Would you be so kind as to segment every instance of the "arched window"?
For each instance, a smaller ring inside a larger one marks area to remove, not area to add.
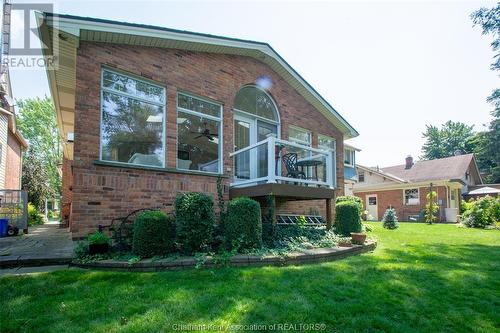
[[[241,88],[236,95],[234,103],[234,109],[255,115],[275,122],[279,122],[278,113],[274,102],[270,96],[264,91],[254,86],[246,86]]]

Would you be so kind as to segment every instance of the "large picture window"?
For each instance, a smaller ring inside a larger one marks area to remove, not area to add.
[[[101,129],[101,160],[149,166],[164,167],[165,145],[165,88],[149,82],[103,68],[102,74]]]
[[[179,93],[177,99],[177,116],[178,136],[177,169],[191,170],[216,173],[221,173],[222,169],[222,135],[221,131],[222,111],[221,105],[216,103],[182,93]]]

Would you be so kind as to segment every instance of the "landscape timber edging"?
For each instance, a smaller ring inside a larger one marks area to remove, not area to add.
[[[229,266],[274,266],[297,265],[338,260],[350,256],[372,251],[376,248],[378,242],[370,240],[363,245],[353,245],[349,247],[321,248],[306,250],[299,252],[293,252],[284,257],[271,255],[264,256],[248,255],[242,254],[233,256],[229,260]],[[193,257],[181,257],[176,259],[170,258],[157,260],[145,259],[135,263],[110,259],[87,263],[82,263],[74,261],[70,264],[73,266],[82,268],[103,269],[129,271],[152,271],[175,270],[195,268],[199,262]],[[212,257],[207,256],[200,267],[204,268],[217,266]]]

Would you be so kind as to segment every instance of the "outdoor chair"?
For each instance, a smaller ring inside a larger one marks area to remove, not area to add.
[[[298,157],[297,153],[287,153],[281,157],[284,164],[286,168],[286,173],[287,171],[286,177],[304,179],[306,179],[306,176],[304,172],[299,170],[297,164]]]

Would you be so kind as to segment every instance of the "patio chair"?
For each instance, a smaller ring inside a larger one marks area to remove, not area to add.
[[[306,179],[306,176],[304,172],[299,170],[297,164],[298,157],[297,153],[287,153],[281,157],[284,164],[286,168],[286,173],[287,171],[286,177],[304,179]]]

